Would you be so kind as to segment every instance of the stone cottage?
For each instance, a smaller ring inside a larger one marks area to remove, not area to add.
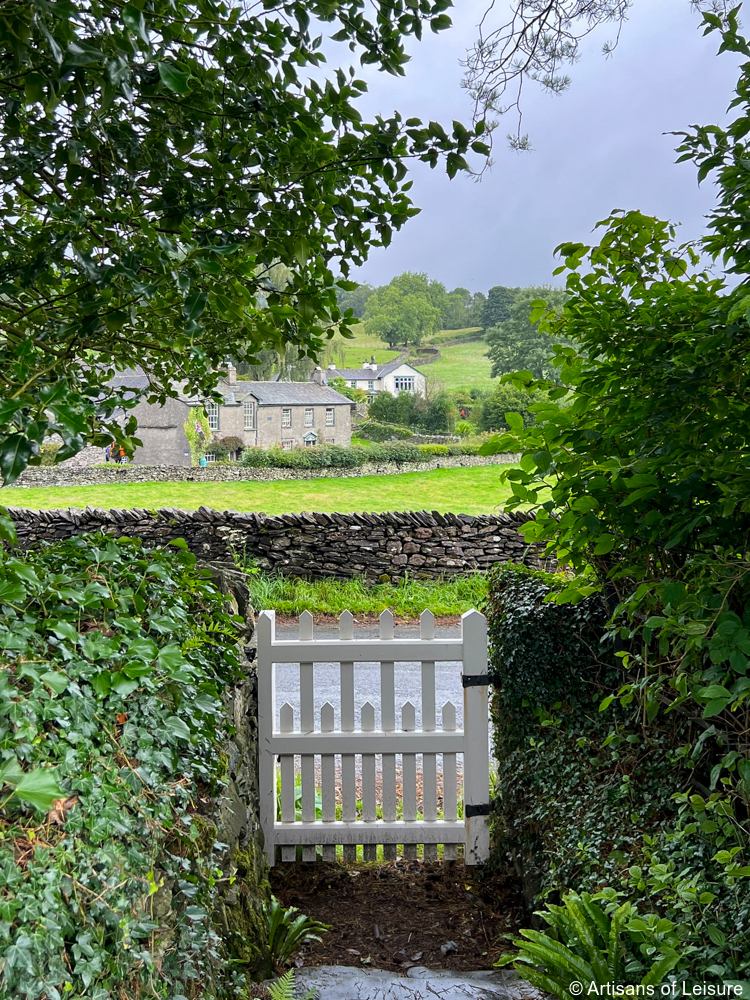
[[[208,416],[211,438],[215,441],[230,437],[239,439],[244,447],[280,447],[286,450],[320,444],[351,445],[353,402],[328,386],[315,382],[257,382],[238,379],[236,370],[231,364],[217,388],[223,400],[219,403],[179,394],[162,405],[152,404],[143,399],[131,411],[138,421],[137,435],[144,444],[136,450],[132,461],[136,464],[190,466],[192,460],[184,424],[195,422],[204,406]],[[144,392],[148,387],[148,375],[139,371],[122,373],[114,380],[117,385]],[[206,456],[209,462],[216,459],[208,442]]]

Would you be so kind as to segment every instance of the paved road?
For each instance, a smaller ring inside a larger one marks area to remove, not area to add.
[[[462,728],[463,692],[461,682],[461,664],[456,661],[436,663],[436,699],[438,728],[441,720],[441,708],[445,702],[450,701],[456,706],[457,728]],[[336,729],[340,723],[340,676],[338,663],[316,663],[314,676],[315,712],[319,724],[320,707],[327,702],[334,704]],[[375,726],[380,727],[380,675],[379,664],[355,664],[355,723],[359,728],[361,704],[369,700],[375,708]],[[397,722],[399,718],[399,707],[409,699],[416,706],[416,724],[419,729],[421,722],[421,675],[419,663],[397,664],[395,671]],[[286,701],[295,709],[295,727],[299,728],[299,667],[295,664],[279,664],[276,669],[277,712]],[[436,626],[435,638],[459,638],[461,625]],[[297,625],[276,625],[276,637],[288,639],[298,636]],[[396,626],[395,637],[419,637],[419,626]],[[379,628],[375,626],[355,626],[355,635],[369,638],[377,637]],[[316,626],[315,638],[337,638],[338,629]]]

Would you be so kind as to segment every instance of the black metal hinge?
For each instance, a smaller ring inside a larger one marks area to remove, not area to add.
[[[470,818],[478,816],[489,816],[491,809],[491,803],[484,803],[482,804],[465,804],[464,809],[465,818]]]
[[[476,686],[487,686],[489,683],[489,674],[481,674],[477,675],[462,675],[462,685],[464,688]]]

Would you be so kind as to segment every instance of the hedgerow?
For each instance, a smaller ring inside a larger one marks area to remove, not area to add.
[[[603,643],[608,616],[602,596],[596,593],[575,604],[556,605],[547,599],[568,585],[564,577],[506,565],[491,574],[488,614],[497,778],[493,824],[497,860],[510,858],[524,879],[530,909],[556,901],[569,891],[598,893],[614,907],[630,900],[641,919],[653,913],[661,921],[663,943],[681,956],[673,974],[700,982],[704,977],[746,978],[750,965],[750,898],[743,812],[737,813],[727,792],[715,789],[711,774],[721,756],[722,734],[680,712],[648,719],[635,699],[618,701],[609,696],[625,680],[613,647]],[[648,955],[636,949],[629,957],[635,982]]]
[[[214,829],[200,811],[222,787],[225,727],[221,693],[238,679],[239,662],[236,647],[244,622],[228,613],[223,597],[183,549],[144,550],[139,541],[89,534],[23,555],[6,555],[0,562],[0,941],[0,996],[104,1000],[117,997],[195,995],[197,981],[210,983],[228,956],[211,923],[212,902],[224,883]]]
[[[341,468],[354,468],[375,463],[418,464],[440,456],[477,455],[478,446],[453,444],[449,445],[433,444],[419,445],[403,442],[392,442],[363,447],[347,447],[330,445],[302,448],[290,451],[274,448],[269,449],[249,448],[242,453],[241,462],[242,466],[258,468],[269,467],[299,469]]]

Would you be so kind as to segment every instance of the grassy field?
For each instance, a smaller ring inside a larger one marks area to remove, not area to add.
[[[426,375],[441,384],[442,388],[450,390],[466,387],[478,386],[484,384],[486,388],[491,388],[490,377],[491,362],[486,356],[487,346],[484,341],[474,341],[440,348],[441,356],[439,360],[422,369]]]
[[[296,616],[309,609],[315,616],[339,616],[343,610],[349,610],[356,616],[375,616],[387,608],[400,618],[417,618],[427,606],[436,616],[458,616],[482,604],[487,597],[488,583],[486,575],[479,573],[463,576],[455,579],[438,581],[409,579],[397,584],[368,585],[362,579],[309,581],[255,572],[250,581],[253,603],[257,608],[273,608],[281,615]]]
[[[421,369],[429,380],[434,379],[444,389],[451,390],[490,382],[490,361],[485,357],[487,346],[483,340],[444,346],[445,341],[477,333],[477,329],[442,331],[425,341],[425,346],[437,346],[441,352],[440,360]],[[399,352],[387,349],[379,338],[366,336],[366,329],[363,324],[354,339],[349,341],[337,336],[333,338],[327,351],[325,363],[334,363],[339,367],[360,368],[363,361],[374,355],[377,363],[381,364],[396,358]]]
[[[215,509],[243,511],[261,511],[272,514],[306,511],[338,512],[405,510],[433,510],[472,514],[491,513],[510,495],[509,485],[500,483],[501,465],[437,470],[396,475],[267,482],[253,481],[226,483],[155,483],[56,488],[8,489],[0,490],[0,504],[40,509],[93,506],[107,508],[152,508],[170,507],[191,510],[204,505]]]

